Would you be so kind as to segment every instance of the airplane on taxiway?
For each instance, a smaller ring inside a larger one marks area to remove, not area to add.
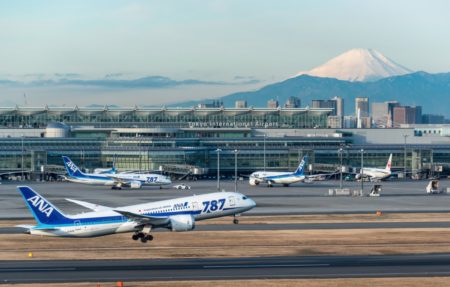
[[[63,156],[64,164],[68,175],[65,179],[71,182],[78,183],[110,186],[114,189],[120,189],[123,187],[128,187],[134,189],[141,188],[142,185],[159,186],[160,188],[164,185],[168,185],[172,184],[171,179],[161,174],[145,173],[83,173],[69,157]]]
[[[249,184],[253,186],[258,185],[263,182],[267,183],[268,187],[272,187],[274,183],[275,184],[281,184],[286,187],[293,183],[302,182],[306,182],[319,181],[323,180],[336,173],[325,174],[305,175],[304,170],[308,157],[304,156],[299,164],[297,168],[294,172],[290,172],[258,171],[252,173],[249,177]]]
[[[361,179],[363,177],[368,178],[375,181],[378,180],[382,180],[386,179],[392,175],[391,169],[392,159],[392,154],[390,154],[388,161],[385,168],[376,168],[364,167],[360,173],[356,174],[355,178],[357,179]]]
[[[227,216],[234,216],[234,224],[239,223],[235,216],[256,207],[256,202],[242,194],[233,192],[218,192],[160,201],[120,207],[108,207],[77,200],[68,200],[92,210],[93,211],[74,215],[66,215],[49,201],[28,186],[17,186],[38,225],[19,225],[18,227],[26,228],[29,234],[45,236],[68,237],[92,237],[108,235],[118,233],[133,232],[132,239],[144,242],[154,240],[150,231],[156,228],[166,228],[173,231],[189,231],[194,229],[196,221]]]

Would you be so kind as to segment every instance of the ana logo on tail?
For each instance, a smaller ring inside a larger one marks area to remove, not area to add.
[[[303,174],[304,171],[304,167],[306,163],[307,157],[308,156],[304,156],[297,169],[294,173],[297,174]]]
[[[44,199],[37,195],[36,195],[26,200],[28,201],[35,207],[37,207],[39,211],[43,213],[48,217],[50,217],[54,209],[51,205],[47,203]]]
[[[71,161],[67,162],[67,167],[74,173],[76,173],[78,170],[77,166]]]

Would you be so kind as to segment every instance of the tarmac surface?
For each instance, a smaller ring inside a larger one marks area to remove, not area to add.
[[[327,181],[308,183],[299,183],[286,187],[278,186],[271,188],[264,185],[256,186],[249,186],[247,181],[238,181],[238,191],[245,194],[255,200],[258,206],[245,214],[247,215],[274,215],[328,213],[366,213],[381,210],[387,212],[450,212],[450,198],[449,194],[435,195],[426,195],[425,188],[429,181],[388,181],[379,183],[383,189],[380,197],[356,196],[328,196],[328,190],[339,187],[339,181]],[[162,190],[157,187],[144,187],[140,189],[132,189],[112,190],[106,186],[96,186],[64,182],[43,183],[31,182],[4,182],[0,186],[0,201],[2,205],[0,212],[0,219],[21,218],[31,218],[31,214],[27,209],[19,193],[16,189],[16,185],[28,185],[48,199],[64,212],[70,214],[89,211],[87,209],[65,200],[66,197],[114,207],[136,204],[217,191],[217,182],[212,180],[199,181],[182,181],[193,188],[189,190],[178,190],[166,185]],[[221,180],[221,189],[234,192],[234,182],[230,180]],[[344,187],[353,190],[359,190],[361,185],[357,182],[344,182]],[[364,182],[364,195],[369,194],[370,190],[375,183]],[[450,187],[450,180],[441,180],[441,188]],[[175,181],[173,185],[181,183]]]
[[[195,231],[242,231],[246,230],[248,231],[265,230],[306,230],[341,229],[381,229],[390,228],[394,229],[403,228],[450,228],[450,222],[435,221],[437,222],[370,222],[348,223],[310,223],[288,224],[225,224],[203,225],[198,225],[195,227]],[[26,229],[18,227],[0,227],[0,234],[20,234],[24,233]],[[152,230],[152,232],[170,232],[169,230],[161,228]]]
[[[266,257],[215,259],[200,258],[190,259],[113,260],[57,261],[52,260],[26,261],[0,261],[0,283],[92,282],[113,281],[184,280],[297,278],[397,277],[406,276],[450,276],[450,254],[421,254],[417,255],[374,256],[338,256]],[[426,181],[390,181],[381,183],[383,190],[380,197],[357,196],[328,196],[328,190],[339,186],[339,181],[316,182],[309,184],[301,183],[286,187],[249,186],[246,180],[238,183],[238,191],[247,195],[256,201],[258,206],[244,215],[274,215],[340,213],[368,213],[380,210],[387,212],[450,212],[450,196],[446,194],[438,195],[427,195],[425,191]],[[162,188],[146,187],[139,189],[112,190],[105,186],[93,186],[63,182],[51,183],[21,182],[3,182],[0,186],[0,219],[32,218],[19,193],[16,189],[16,185],[29,185],[64,212],[70,214],[88,211],[85,209],[64,199],[71,198],[113,207],[136,204],[217,191],[217,181],[209,181],[183,182],[192,186],[192,190],[177,190],[170,186]],[[307,229],[395,228],[450,228],[450,222],[359,222],[349,223],[336,223],[264,224],[229,224],[197,225],[196,230],[274,230]],[[21,228],[5,227],[0,229],[0,234],[23,233]],[[221,181],[221,190],[234,191],[234,181]],[[343,187],[356,190],[360,188],[360,182],[345,182]],[[367,195],[374,183],[365,183],[364,194]],[[441,181],[441,189],[450,186],[450,180]]]
[[[236,258],[220,259],[199,259],[135,260],[97,260],[75,261],[0,261],[0,275],[1,283],[40,283],[73,282],[130,281],[171,280],[218,280],[295,278],[347,278],[370,277],[399,277],[450,276],[450,254],[423,254],[419,255],[371,256],[317,256],[283,257]]]

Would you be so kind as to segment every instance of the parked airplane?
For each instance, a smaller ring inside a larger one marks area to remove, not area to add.
[[[392,175],[391,168],[392,158],[392,154],[390,154],[388,161],[385,168],[384,169],[380,168],[368,168],[364,167],[361,175],[361,171],[356,175],[356,179],[361,179],[361,177],[367,177],[371,180],[382,180],[387,178]]]
[[[275,184],[281,184],[284,186],[288,186],[293,183],[304,181],[307,178],[304,174],[304,167],[307,160],[307,156],[304,156],[297,169],[293,172],[281,172],[261,171],[257,171],[252,173],[249,178],[249,184],[253,186],[257,185],[262,182],[266,182],[270,188]]]
[[[239,193],[229,192],[219,192],[135,205],[113,208],[76,200],[68,200],[88,208],[94,211],[75,215],[66,215],[55,206],[28,186],[19,186],[18,188],[37,223],[37,226],[27,225],[22,225],[18,227],[27,228],[27,233],[35,235],[66,237],[90,237],[101,236],[118,233],[133,232],[132,239],[144,242],[154,240],[150,232],[153,228],[166,228],[176,232],[189,231],[195,229],[195,221],[239,214],[254,208],[256,204],[253,200]],[[233,223],[238,223],[235,216]]]
[[[63,156],[64,163],[68,174],[67,181],[78,183],[103,185],[112,186],[112,189],[120,189],[123,187],[129,187],[135,189],[139,188],[143,185],[160,186],[173,184],[168,177],[158,174],[151,174],[129,173],[118,173],[114,174],[106,173],[97,174],[83,173],[67,156]]]

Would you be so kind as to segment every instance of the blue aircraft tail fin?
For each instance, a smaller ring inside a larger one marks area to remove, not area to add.
[[[28,186],[18,186],[17,188],[21,193],[28,207],[32,213],[36,221],[40,224],[61,224],[69,222],[70,219],[65,216],[62,212],[51,203]]]
[[[298,176],[299,175],[303,175],[304,173],[304,168],[306,164],[307,160],[307,156],[304,156],[298,167],[294,173],[294,174]]]
[[[66,170],[67,171],[69,176],[74,177],[79,177],[84,176],[84,173],[82,173],[75,163],[71,161],[72,160],[68,157],[66,156],[62,156]]]

